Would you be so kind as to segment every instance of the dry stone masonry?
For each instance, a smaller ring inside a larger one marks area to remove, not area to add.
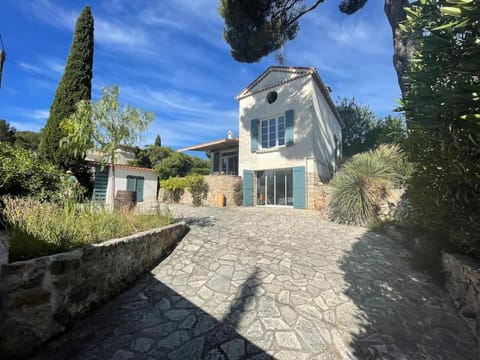
[[[9,264],[0,265],[0,358],[9,358],[9,356],[27,354],[50,338],[63,332],[74,320],[87,314],[93,309],[119,293],[167,254],[186,232],[185,222],[98,244],[82,247],[72,251]]]

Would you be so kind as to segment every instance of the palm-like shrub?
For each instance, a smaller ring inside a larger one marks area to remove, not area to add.
[[[376,218],[381,204],[388,195],[390,190],[397,186],[402,185],[411,173],[413,167],[408,164],[403,153],[397,145],[382,145],[375,150],[356,155],[348,162],[344,166],[332,182],[334,189],[330,203],[330,212],[333,220],[351,224],[364,225]]]

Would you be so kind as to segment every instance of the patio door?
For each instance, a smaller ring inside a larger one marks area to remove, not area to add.
[[[284,169],[278,170],[257,171],[257,205],[288,206],[293,206],[293,192],[292,169]]]

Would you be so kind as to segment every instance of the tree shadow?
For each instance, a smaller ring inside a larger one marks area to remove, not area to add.
[[[151,274],[146,275],[139,280],[135,286],[108,303],[89,317],[78,322],[66,333],[51,342],[33,356],[32,359],[131,359],[135,358],[154,359],[273,359],[262,349],[238,333],[236,328],[249,303],[256,295],[255,289],[260,282],[258,278],[258,268],[242,284],[235,299],[231,304],[228,313],[220,321],[177,292],[157,279]]]
[[[344,279],[347,286],[344,292],[353,302],[358,310],[353,321],[361,331],[351,334],[351,345],[355,356],[361,359],[431,359],[434,353],[436,359],[479,359],[475,349],[475,340],[465,324],[456,314],[455,310],[446,293],[428,274],[414,270],[408,260],[412,256],[404,248],[390,238],[368,231],[353,245],[351,250],[345,253],[339,264],[344,273]]]
[[[215,226],[215,222],[209,217],[188,217],[184,218],[177,219],[180,221],[184,221],[189,227],[194,226],[200,227],[202,228],[207,227],[211,227]]]

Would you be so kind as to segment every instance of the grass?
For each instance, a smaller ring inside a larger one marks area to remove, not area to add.
[[[73,202],[67,202],[62,205],[51,203],[44,203],[31,198],[22,198],[2,197],[3,214],[7,227],[11,232],[9,255],[10,261],[17,261],[64,251],[87,244],[97,243],[172,223],[173,219],[170,214],[158,211],[154,214],[142,215],[133,210],[126,208],[112,213],[103,207],[94,204],[88,205],[80,205]]]

